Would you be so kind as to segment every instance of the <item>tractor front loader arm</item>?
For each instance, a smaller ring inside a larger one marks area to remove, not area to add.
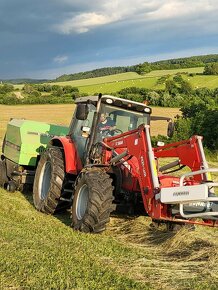
[[[157,218],[160,216],[161,208],[161,204],[155,200],[155,195],[160,192],[160,184],[158,179],[157,168],[155,162],[154,154],[152,149],[149,130],[149,125],[140,125],[137,129],[112,137],[104,139],[104,142],[114,150],[110,150],[110,155],[106,148],[105,160],[102,162],[106,163],[107,162],[113,166],[122,164],[128,168],[130,173],[132,177],[132,181],[136,179],[139,185],[145,209],[149,216],[153,218]]]

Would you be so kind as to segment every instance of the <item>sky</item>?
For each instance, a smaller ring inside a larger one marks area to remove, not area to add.
[[[82,0],[0,0],[0,79],[21,78],[53,79],[61,75],[90,70],[101,67],[133,65],[147,61],[155,61],[165,59],[197,55],[218,53],[218,0],[212,0],[96,0],[92,1]]]

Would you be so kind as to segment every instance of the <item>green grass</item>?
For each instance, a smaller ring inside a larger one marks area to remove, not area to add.
[[[118,91],[124,88],[133,86],[145,88],[154,88],[156,84],[158,78],[156,77],[147,77],[147,75],[143,76],[141,76],[136,73],[132,72],[127,72],[129,73],[125,73],[113,75],[102,77],[71,81],[63,82],[57,82],[52,84],[63,86],[69,85],[73,86],[78,87],[80,92],[82,93],[93,94],[97,92],[108,93],[113,93]]]
[[[15,89],[17,89],[21,90],[23,88],[24,84],[15,84],[13,85]]]
[[[128,272],[123,275],[118,268],[141,256],[141,252],[124,246],[120,243],[106,236],[101,236],[87,235],[77,232],[73,232],[69,225],[69,219],[62,221],[63,216],[57,218],[45,215],[35,211],[31,203],[32,199],[27,199],[18,192],[12,196],[1,190],[0,193],[1,198],[0,213],[1,226],[0,231],[1,246],[0,251],[1,256],[0,267],[0,271],[1,289],[7,289],[10,287],[17,289],[26,287],[28,289],[145,289],[150,283],[141,283],[134,280]]]
[[[204,69],[204,67],[197,67],[193,68],[189,68],[179,69],[163,70],[159,70],[151,71],[150,73],[146,74],[147,78],[148,76],[151,77],[159,77],[167,75],[173,75],[179,73],[203,73]]]
[[[158,77],[168,75],[172,75],[181,72],[181,73],[185,72],[192,73],[202,73],[204,68],[200,67],[198,68],[177,69],[171,70],[156,70],[144,75],[140,75],[134,72],[130,72],[112,75],[101,77],[100,77],[78,80],[63,82],[55,82],[51,84],[64,85],[70,85],[80,87],[92,85],[97,84],[109,83],[114,82],[119,82],[129,80],[135,80],[149,78],[154,77]]]
[[[133,218],[113,216],[107,231],[100,235],[85,234],[73,231],[70,227],[70,218],[68,213],[53,217],[38,212],[33,208],[31,196],[25,196],[18,192],[12,194],[0,189],[0,196],[1,200],[0,207],[0,244],[0,289],[110,289],[216,289],[218,274],[217,258],[218,234],[216,229],[198,227],[195,233],[183,229],[178,233],[167,233],[161,230],[149,229],[150,219],[145,217]]]
[[[153,89],[156,87],[156,83],[158,79],[157,77],[152,77],[150,78],[144,78],[127,80],[119,81],[117,80],[113,82],[107,83],[96,84],[83,86],[78,86],[80,92],[82,93],[93,94],[97,92],[108,93],[114,93],[128,87],[136,87]]]
[[[194,88],[200,88],[205,87],[211,89],[218,88],[218,76],[216,75],[197,75],[193,77],[189,77],[185,76],[184,78],[189,80],[193,87]]]
[[[130,72],[126,72],[128,73],[124,73],[106,76],[93,78],[77,80],[64,82],[55,82],[51,84],[63,85],[63,86],[67,84],[73,86],[83,86],[97,84],[108,83],[116,81],[122,81],[126,80],[139,79],[143,77],[137,74],[138,73]]]

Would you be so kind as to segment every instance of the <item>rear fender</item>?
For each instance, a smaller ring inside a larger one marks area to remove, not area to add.
[[[51,145],[54,146],[61,147],[64,149],[65,163],[65,169],[66,173],[73,174],[77,175],[81,170],[82,168],[82,164],[75,145],[71,138],[67,136],[68,137],[54,137],[51,141]]]

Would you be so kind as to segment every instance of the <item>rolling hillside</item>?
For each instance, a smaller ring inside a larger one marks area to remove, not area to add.
[[[185,73],[194,74],[192,77],[182,76],[186,79],[190,79],[189,80],[194,89],[195,88],[207,87],[212,89],[218,87],[218,76],[194,75],[203,72],[202,66],[197,68],[180,69],[168,70],[161,70],[153,71],[143,76],[138,75],[137,73],[131,72],[113,75],[102,77],[73,81],[62,82],[52,83],[54,84],[63,86],[68,85],[78,87],[81,93],[92,94],[99,92],[105,93],[114,93],[122,89],[133,86],[143,88],[154,89],[164,89],[164,85],[158,85],[157,82],[160,77],[165,76],[172,76],[178,73]]]
[[[135,87],[153,89],[153,90],[160,89],[164,89],[165,85],[157,83],[159,78],[166,76],[171,78],[175,75],[179,73],[183,74],[183,78],[189,81],[193,88],[199,88],[206,87],[212,89],[218,87],[218,76],[214,75],[200,75],[203,71],[203,67],[199,67],[195,68],[180,69],[166,70],[156,70],[142,76],[134,72],[130,72],[112,75],[101,77],[85,79],[69,81],[61,82],[53,82],[47,84],[53,85],[78,87],[80,93],[85,93],[90,95],[101,92],[104,94],[114,93],[120,90],[125,88],[134,86]],[[22,90],[24,84],[13,85],[15,89]],[[191,77],[184,74],[183,73],[194,74]]]

